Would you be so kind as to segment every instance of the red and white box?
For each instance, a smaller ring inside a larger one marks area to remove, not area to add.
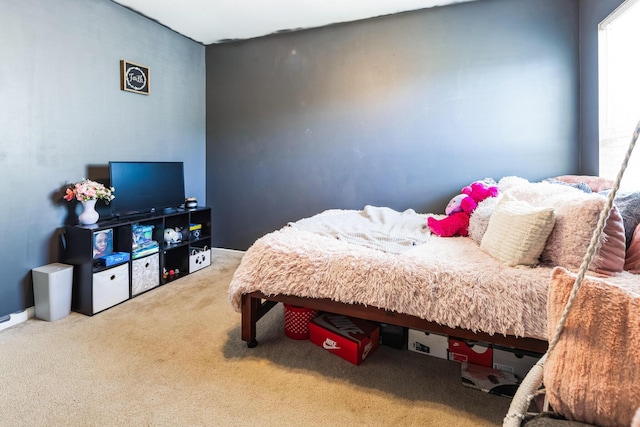
[[[460,362],[467,362],[473,364],[491,368],[493,363],[493,353],[491,345],[488,343],[481,342],[462,339],[461,338],[449,337],[449,360]]]
[[[380,330],[377,324],[365,320],[329,313],[323,313],[313,319],[309,323],[309,335],[310,341],[330,352],[337,355],[353,364],[358,365],[364,360],[378,347],[380,339]]]

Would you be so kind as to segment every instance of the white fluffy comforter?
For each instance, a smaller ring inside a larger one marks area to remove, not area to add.
[[[247,250],[230,284],[229,299],[235,310],[240,312],[241,294],[259,291],[267,295],[283,294],[314,298],[325,298],[345,303],[357,303],[407,314],[445,325],[494,334],[508,334],[547,340],[546,306],[548,286],[552,269],[548,267],[508,267],[482,251],[472,239],[465,237],[443,238],[429,235],[428,231],[405,232],[423,224],[426,216],[409,211],[394,214],[386,208],[367,207],[362,211],[328,211],[313,218],[321,222],[313,223],[303,220],[266,235],[259,239]],[[358,235],[341,235],[340,226],[328,228],[327,223],[348,224],[350,215],[358,224]],[[388,250],[380,250],[366,243],[372,236],[380,238],[382,232],[386,237],[382,241],[394,245]],[[371,235],[366,232],[367,219],[362,216],[370,217]],[[405,245],[407,241],[412,242],[403,249],[393,250]],[[400,221],[389,225],[387,220]]]

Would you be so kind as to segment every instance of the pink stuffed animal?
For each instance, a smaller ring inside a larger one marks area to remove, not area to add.
[[[439,219],[430,216],[427,220],[427,225],[432,233],[443,237],[460,236],[468,236],[469,219],[471,214],[480,202],[490,197],[496,197],[498,194],[498,188],[481,181],[476,181],[467,186],[462,189],[460,194],[451,199],[445,210],[447,217]]]
[[[464,187],[461,192],[470,196],[478,203],[490,197],[496,197],[498,194],[498,187],[488,184],[482,181],[477,181],[472,183],[468,186]]]

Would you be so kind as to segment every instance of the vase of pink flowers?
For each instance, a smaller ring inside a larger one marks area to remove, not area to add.
[[[108,187],[98,182],[87,179],[84,179],[68,186],[63,197],[66,201],[78,200],[84,208],[78,217],[80,223],[86,225],[95,224],[99,218],[99,214],[95,208],[97,200],[102,200],[107,204],[116,197],[113,194],[115,190],[113,187]]]

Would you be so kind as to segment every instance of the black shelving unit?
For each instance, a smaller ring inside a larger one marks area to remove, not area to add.
[[[211,231],[211,209],[206,207],[189,210],[179,210],[168,213],[156,213],[134,218],[102,221],[92,225],[65,226],[65,241],[64,262],[74,266],[74,273],[72,299],[72,310],[88,315],[92,315],[118,304],[157,287],[171,282],[199,269],[210,265]],[[110,246],[113,252],[128,254],[128,259],[107,266],[100,263],[99,259],[94,259],[93,245],[95,233],[106,232],[111,236]],[[151,249],[144,252],[139,252],[133,230],[140,230],[140,226],[146,230],[151,230],[147,240],[157,242],[157,250]],[[177,230],[181,236],[178,242],[169,243],[165,242],[164,235],[167,228]]]

